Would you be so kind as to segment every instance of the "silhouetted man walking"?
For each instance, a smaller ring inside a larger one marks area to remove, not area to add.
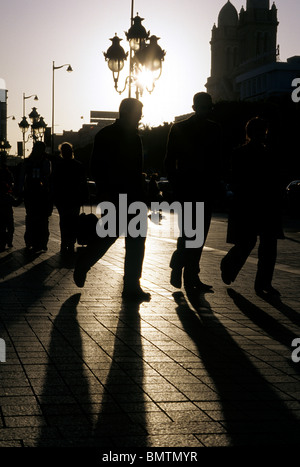
[[[192,202],[193,212],[193,225],[195,220],[197,207],[196,202],[204,202],[204,243],[210,226],[212,211],[212,203],[218,189],[220,166],[221,132],[219,125],[208,118],[212,110],[212,100],[209,94],[201,92],[194,96],[193,105],[194,115],[183,121],[174,124],[170,130],[165,163],[168,176],[174,190],[176,200],[181,202],[184,217],[184,202]],[[175,287],[180,288],[182,283],[182,270],[185,288],[194,288],[201,292],[209,290],[213,287],[205,284],[199,279],[200,267],[200,260],[204,245],[200,248],[186,248],[186,235],[182,231],[177,243],[177,248],[172,256],[170,265],[172,269],[170,282]]]
[[[128,98],[121,102],[119,110],[119,119],[114,123],[104,128],[98,132],[95,138],[91,162],[91,172],[97,186],[98,200],[112,202],[116,209],[116,234],[101,238],[97,237],[80,253],[74,272],[74,281],[78,287],[83,287],[85,282],[87,273],[92,266],[99,260],[122,233],[119,223],[119,218],[121,206],[119,206],[119,195],[123,194],[127,196],[128,205],[134,202],[145,200],[143,177],[142,172],[143,164],[142,143],[137,131],[138,124],[142,116],[142,103],[136,99]],[[151,296],[142,290],[139,282],[141,277],[145,246],[145,236],[131,236],[128,231],[125,241],[126,252],[125,256],[123,297],[141,300],[148,300]],[[133,217],[128,213],[128,224]]]
[[[278,168],[275,160],[265,144],[268,127],[266,122],[259,118],[253,118],[246,125],[247,143],[234,151],[232,158],[231,189],[233,193],[232,207],[228,219],[228,225],[227,242],[235,244],[221,262],[222,279],[229,286],[236,278],[254,247],[259,236],[260,240],[258,251],[258,264],[255,282],[255,290],[258,295],[280,295],[280,292],[273,288],[272,281],[277,254],[277,238],[284,238],[281,220],[281,191]]]

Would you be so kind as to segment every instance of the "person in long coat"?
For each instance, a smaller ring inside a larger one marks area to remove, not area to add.
[[[276,160],[265,144],[268,129],[266,121],[257,117],[250,120],[246,126],[247,142],[233,152],[231,172],[231,190],[233,194],[228,220],[227,242],[235,244],[221,261],[221,272],[223,281],[228,285],[234,282],[259,238],[258,263],[254,287],[258,295],[268,294],[275,295],[280,295],[279,291],[272,287],[272,281],[277,255],[277,238],[284,238],[281,219],[281,190],[279,172]]]
[[[200,292],[208,291],[213,287],[200,281],[200,261],[204,245],[209,231],[212,214],[213,204],[220,186],[221,160],[222,135],[220,125],[209,118],[213,107],[211,96],[207,93],[199,92],[193,97],[193,109],[195,113],[190,117],[174,124],[171,128],[168,139],[165,163],[168,178],[173,188],[175,200],[180,202],[182,207],[182,215],[184,216],[186,203],[191,203],[193,211],[193,218],[192,223],[194,224],[198,207],[197,203],[204,202],[204,244],[198,248],[191,248],[186,246],[187,238],[182,228],[177,241],[177,247],[173,254],[170,263],[171,271],[170,284],[177,288],[181,288],[183,275],[185,289],[195,289]]]
[[[50,192],[50,186],[51,164],[45,152],[46,147],[43,142],[39,141],[34,144],[31,154],[24,162],[22,178],[23,180],[23,188],[24,202],[26,211],[25,226],[26,227],[24,236],[26,247],[35,252],[39,252],[46,251],[49,238],[49,218],[52,212],[52,204]]]
[[[75,159],[72,145],[67,142],[60,145],[60,153],[61,157],[55,166],[53,173],[52,185],[53,195],[53,200],[59,213],[60,219],[61,245],[61,253],[64,254],[74,253],[74,249],[76,241],[76,229],[81,205],[88,199],[87,184],[85,170],[81,162]]]

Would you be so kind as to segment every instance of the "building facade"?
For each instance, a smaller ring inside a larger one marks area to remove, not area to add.
[[[270,7],[270,0],[247,0],[246,9],[242,7],[239,14],[232,3],[228,0],[219,13],[217,25],[213,25],[211,41],[211,74],[206,83],[207,92],[211,94],[214,101],[253,100],[292,91],[291,84],[293,78],[300,76],[300,57],[292,57],[286,62],[279,62],[279,46],[277,46],[277,30],[278,26],[277,11],[275,3]]]
[[[54,134],[54,146],[57,147],[64,142],[68,142],[72,144],[74,148],[83,148],[88,145],[93,144],[95,136],[100,130],[106,126],[111,124],[118,118],[119,114],[118,112],[100,111],[90,111],[90,124],[83,124],[81,129],[77,131],[65,131],[61,134]]]

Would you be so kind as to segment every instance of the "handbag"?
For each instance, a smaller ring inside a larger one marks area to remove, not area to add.
[[[92,213],[92,206],[91,208],[91,212],[87,214],[84,211],[84,207],[82,206],[83,211],[79,214],[77,222],[76,237],[77,243],[82,246],[87,245],[97,238],[96,226],[98,221],[98,217]]]

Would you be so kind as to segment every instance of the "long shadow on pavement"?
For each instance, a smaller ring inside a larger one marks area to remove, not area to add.
[[[252,303],[239,293],[233,289],[229,288],[227,292],[241,312],[248,317],[251,321],[262,329],[268,335],[283,345],[285,345],[290,353],[292,352],[291,344],[294,339],[299,337],[299,333],[294,333],[256,305]],[[299,313],[287,305],[282,302],[280,298],[269,298],[266,296],[264,300],[284,315],[295,325],[300,326],[300,320]],[[296,373],[300,374],[300,367],[293,364],[292,360],[288,360],[288,363]]]
[[[232,446],[250,446],[259,445],[264,446],[293,445],[298,442],[300,431],[300,422],[288,409],[273,387],[262,375],[257,367],[253,364],[214,313],[208,301],[203,296],[188,294],[188,299],[194,310],[191,309],[183,294],[173,294],[178,305],[177,312],[184,329],[197,346],[199,356],[214,384],[214,390],[218,393],[222,413],[221,422],[225,427]]]
[[[279,311],[285,316],[294,324],[298,326],[300,326],[300,305],[299,307],[299,311],[297,311],[286,304],[282,302],[281,298],[279,297],[269,297],[266,295],[267,296],[263,297],[266,302]]]
[[[143,447],[147,446],[147,437],[145,411],[145,398],[143,390],[144,370],[143,354],[140,325],[139,304],[134,302],[123,300],[121,309],[118,318],[118,323],[115,336],[114,347],[112,361],[105,385],[105,391],[103,396],[101,413],[99,415],[94,436],[101,446],[101,441],[104,436],[109,436],[114,447]]]
[[[81,294],[75,294],[65,301],[52,324],[46,374],[40,400],[41,408],[47,424],[41,430],[37,446],[42,447],[49,446],[64,447],[89,446],[92,442],[92,421],[83,406],[91,404],[88,380],[83,357],[82,337],[77,319],[77,307]]]
[[[54,286],[47,284],[47,279],[53,272],[57,266],[58,255],[53,255],[38,263],[39,264],[34,264],[30,267],[27,265],[26,269],[21,273],[5,280],[0,282],[0,288],[1,300],[0,302],[1,318],[7,327],[12,322],[17,320],[27,312],[30,307],[38,303],[39,300],[51,290]],[[43,311],[42,305],[40,310]]]
[[[40,255],[36,254],[31,254],[25,250],[27,248],[22,248],[24,249],[15,250],[8,252],[0,258],[0,278],[4,278],[15,271],[29,264],[36,258]]]
[[[251,320],[251,321],[262,329],[270,336],[277,341],[288,347],[290,350],[292,340],[299,336],[283,325],[275,318],[267,313],[256,305],[251,302],[242,295],[233,289],[230,288],[226,291],[240,311]],[[280,311],[286,308],[286,312],[292,315],[295,320],[295,316],[291,307],[283,306]],[[276,301],[269,301],[270,305]],[[299,316],[298,318],[298,326],[300,323]]]

